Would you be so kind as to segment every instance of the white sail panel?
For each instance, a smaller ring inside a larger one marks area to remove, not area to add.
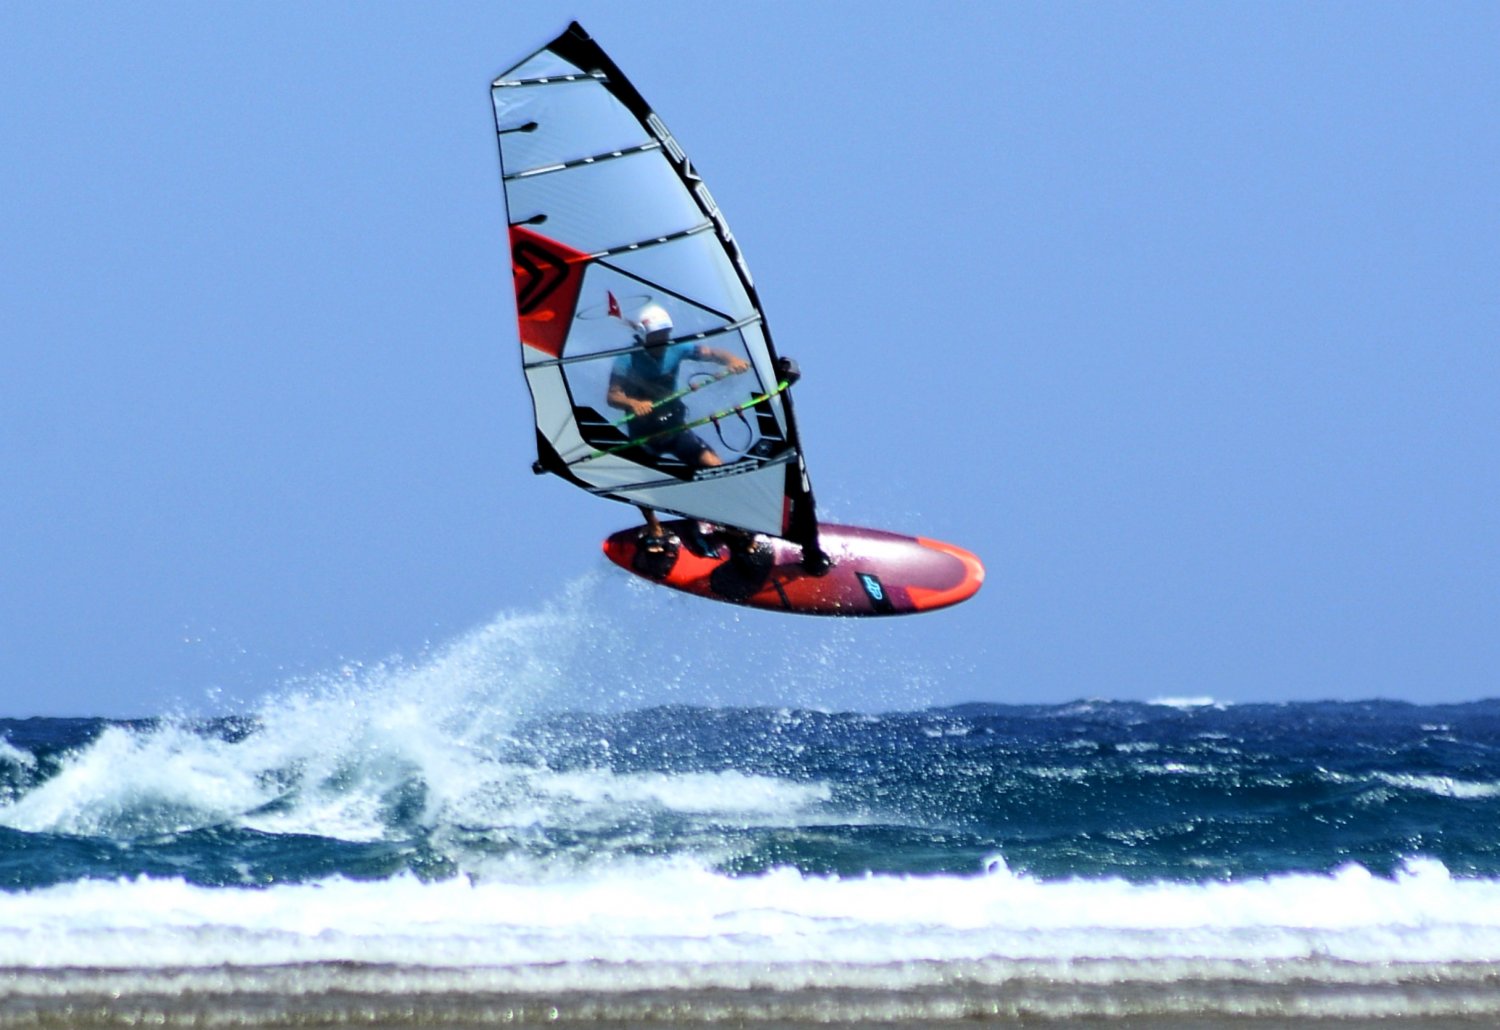
[[[630,491],[627,499],[658,510],[691,516],[720,524],[737,525],[752,532],[774,535],[782,534],[779,508],[784,490],[784,469],[774,466],[758,468],[752,472],[722,479],[715,490],[706,492],[694,488],[697,484],[667,483]],[[745,512],[765,513],[766,521],[748,525],[741,521]]]
[[[721,243],[712,232],[701,232],[676,240],[666,245],[643,248],[611,256],[609,263],[626,273],[648,282],[671,282],[674,290],[704,306],[721,312],[734,321],[759,314]]]
[[[545,214],[546,220],[536,231],[589,254],[651,242],[702,225],[705,220],[688,193],[682,189],[669,160],[659,151],[635,151],[626,155],[510,181],[506,185],[507,195],[516,213],[531,211]]]
[[[497,94],[503,95],[508,175],[521,175],[587,155],[590,148],[601,154],[652,143],[652,138],[618,103],[614,102],[601,83],[589,76],[571,81],[496,89]]]

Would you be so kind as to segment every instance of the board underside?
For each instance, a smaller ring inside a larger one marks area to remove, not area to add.
[[[984,567],[972,553],[947,543],[870,529],[827,524],[819,526],[820,544],[834,564],[824,575],[815,575],[802,568],[802,548],[780,538],[760,538],[754,552],[735,554],[727,535],[690,520],[663,521],[663,529],[681,541],[674,558],[641,554],[641,529],[625,529],[610,536],[602,547],[611,561],[632,573],[670,588],[714,600],[781,612],[838,616],[876,616],[910,614],[951,606],[973,596],[983,583]],[[695,530],[716,557],[696,553],[691,541]]]

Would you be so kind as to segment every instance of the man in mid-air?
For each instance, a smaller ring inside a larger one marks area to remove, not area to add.
[[[609,406],[631,413],[622,430],[631,440],[641,440],[640,448],[654,457],[672,455],[692,469],[722,466],[724,460],[699,435],[686,427],[687,412],[678,383],[680,367],[686,360],[720,365],[735,375],[746,371],[750,365],[743,359],[725,351],[693,343],[670,341],[673,324],[668,312],[658,304],[648,304],[631,324],[641,347],[615,359],[606,399]],[[660,554],[668,548],[668,540],[653,509],[641,507],[647,523],[641,546],[645,552]]]

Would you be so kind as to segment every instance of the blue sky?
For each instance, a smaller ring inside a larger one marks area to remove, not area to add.
[[[409,663],[485,627],[536,628],[532,658],[567,649],[563,701],[761,701],[851,706],[1209,695],[1231,701],[1374,697],[1453,701],[1495,695],[1500,656],[1500,133],[1500,9],[1487,4],[727,5],[578,3],[0,5],[0,334],[0,714],[133,714],[230,703],[399,654]],[[531,473],[530,407],[518,365],[488,80],[577,17],[616,59],[695,159],[744,247],[780,348],[803,364],[797,410],[825,519],[947,538],[982,554],[990,576],[978,599],[943,614],[858,625],[745,613],[620,582],[597,545],[635,513]]]

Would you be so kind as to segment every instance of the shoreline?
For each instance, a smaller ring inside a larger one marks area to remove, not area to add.
[[[1280,971],[1258,962],[1226,975],[1151,975],[1150,963],[1117,980],[1067,962],[1052,974],[1006,975],[1006,962],[998,960],[983,983],[955,969],[953,978],[911,987],[878,986],[879,970],[862,970],[864,987],[832,982],[778,988],[787,971],[768,968],[739,970],[744,986],[637,986],[652,975],[644,965],[592,970],[577,980],[596,981],[607,972],[619,976],[620,990],[567,986],[567,970],[551,968],[552,985],[537,990],[501,986],[517,969],[434,969],[342,963],[178,969],[0,969],[6,987],[0,1028],[41,1027],[356,1027],[380,1029],[544,1024],[551,1027],[716,1026],[780,1028],[835,1028],[876,1025],[957,1028],[981,1023],[1016,1026],[1266,1030],[1298,1026],[1377,1026],[1382,1030],[1446,1030],[1495,1025],[1500,1019],[1500,968],[1486,962],[1435,966],[1339,963],[1343,977],[1319,978],[1314,964],[1288,963]],[[900,982],[902,970],[892,968],[890,980]]]

